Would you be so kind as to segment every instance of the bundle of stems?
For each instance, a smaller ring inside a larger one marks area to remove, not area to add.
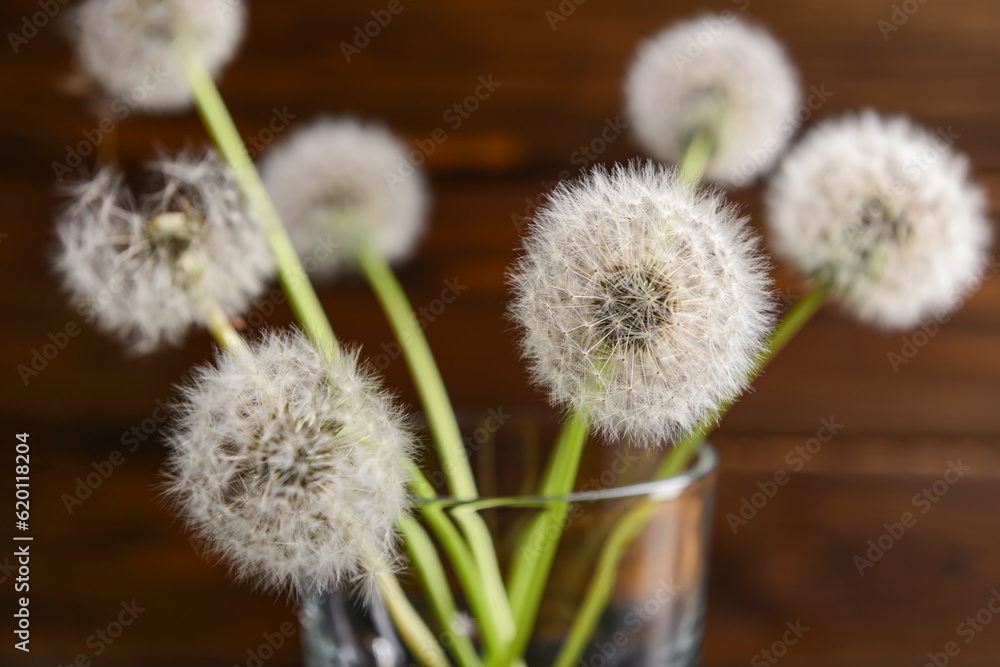
[[[490,531],[474,509],[447,512],[435,501],[438,492],[418,468],[412,468],[411,492],[418,500],[423,523],[411,517],[404,518],[399,526],[410,561],[440,627],[451,635],[447,643],[455,663],[466,667],[522,665],[559,540],[546,537],[560,528],[570,505],[560,498],[572,491],[590,427],[587,415],[575,410],[567,415],[558,435],[537,492],[551,500],[521,533],[506,582],[503,578]],[[329,359],[342,352],[339,342],[211,76],[194,57],[182,59],[199,114],[262,225],[277,265],[279,281],[302,328]],[[387,262],[371,248],[362,248],[355,258],[396,334],[426,416],[430,435],[453,500],[475,500],[479,495],[452,405],[430,349],[404,291]],[[635,506],[615,528],[602,551],[557,664],[563,667],[576,663],[613,589],[617,567],[626,549],[650,517],[652,508],[648,501]],[[421,663],[436,667],[449,664],[440,642],[407,600],[396,577],[381,574],[378,586],[404,640]],[[759,356],[755,372],[759,372],[815,312],[826,296],[825,287],[815,287],[785,315]],[[721,405],[671,449],[654,475],[659,480],[683,472],[709,433],[730,405]],[[713,151],[712,137],[705,132],[694,134],[678,168],[693,186],[699,183]],[[482,635],[482,656],[465,630],[435,539],[448,559]],[[239,345],[240,336],[222,317],[214,317],[210,330],[224,348]]]

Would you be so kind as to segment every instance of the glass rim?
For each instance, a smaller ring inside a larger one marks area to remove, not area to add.
[[[648,497],[657,503],[678,498],[683,491],[715,470],[718,462],[717,452],[706,440],[699,447],[693,464],[682,473],[662,479],[640,482],[624,486],[617,486],[572,492],[567,494],[553,495],[530,494],[507,496],[490,496],[460,501],[451,496],[438,497],[431,499],[416,499],[415,507],[436,507],[474,511],[503,507],[546,507],[556,503],[580,504],[608,500],[616,500],[640,497]]]

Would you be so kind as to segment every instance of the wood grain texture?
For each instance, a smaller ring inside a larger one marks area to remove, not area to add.
[[[990,196],[995,219],[1000,197],[1000,5],[989,0],[895,2],[918,10],[885,40],[877,22],[893,18],[893,1],[852,0],[828,3],[793,0],[583,2],[552,29],[545,12],[560,10],[558,0],[403,1],[403,10],[348,63],[340,47],[386,3],[251,2],[247,40],[220,84],[243,134],[256,137],[279,108],[303,121],[320,113],[350,113],[382,119],[416,146],[441,127],[449,137],[425,157],[435,193],[431,224],[417,256],[400,270],[413,303],[426,306],[453,280],[464,290],[426,329],[457,405],[474,410],[500,406],[518,416],[544,411],[544,399],[527,384],[505,313],[504,273],[514,259],[523,220],[555,180],[591,161],[581,152],[621,115],[621,78],[638,42],[661,26],[704,9],[730,9],[764,23],[787,47],[805,85],[834,93],[808,122],[857,108],[906,113],[929,127],[951,128]],[[785,665],[915,665],[956,637],[956,625],[983,607],[1000,580],[1000,408],[1000,279],[993,277],[895,373],[887,357],[904,345],[903,337],[866,330],[827,307],[788,348],[727,418],[716,439],[722,458],[705,657],[706,666],[743,665],[779,637],[785,622],[800,619],[811,631],[780,662]],[[3,45],[0,108],[0,270],[5,275],[0,336],[0,442],[16,431],[30,429],[37,458],[36,554],[32,602],[39,635],[31,664],[63,664],[88,648],[86,638],[133,598],[147,610],[102,657],[101,664],[246,664],[247,653],[294,615],[286,603],[230,585],[221,567],[204,564],[157,498],[157,471],[164,454],[154,434],[70,515],[60,498],[121,444],[122,433],[145,422],[189,368],[212,354],[206,335],[193,334],[184,348],[131,361],[68,308],[48,267],[52,213],[58,202],[53,166],[100,121],[56,25],[69,11],[65,9],[16,53]],[[131,114],[99,148],[132,167],[164,150],[205,142],[194,115],[156,117]],[[375,357],[392,338],[363,282],[347,279],[321,293],[339,334]],[[913,497],[957,459],[973,468],[863,578],[851,560],[913,505]],[[735,535],[725,518],[777,470],[790,468],[785,456],[816,434],[821,418],[834,418],[845,428]],[[83,332],[25,387],[16,369],[69,322],[81,323]],[[994,666],[1000,653],[1000,621],[978,633],[952,664]],[[455,129],[443,115],[475,90],[480,75],[502,84]],[[7,0],[0,9],[4,35],[39,10],[35,0]],[[628,160],[640,151],[626,132],[595,152],[598,163]],[[399,359],[385,367],[386,381],[411,403],[416,397]],[[761,214],[759,187],[731,194],[755,220]],[[299,649],[292,638],[269,664],[294,663]],[[792,296],[802,287],[779,266],[778,286]],[[280,306],[266,324],[285,325],[290,313]],[[2,581],[3,619],[10,607],[10,578]],[[4,641],[0,660],[10,665],[16,657]]]

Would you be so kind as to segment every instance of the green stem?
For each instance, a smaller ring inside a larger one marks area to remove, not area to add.
[[[482,663],[468,635],[458,621],[458,612],[448,579],[432,540],[422,526],[412,517],[406,516],[399,523],[403,539],[418,577],[443,631],[451,634],[450,650],[461,667],[482,667]]]
[[[398,340],[426,414],[429,429],[451,492],[459,500],[476,499],[478,492],[452,406],[431,350],[405,293],[394,273],[382,257],[373,248],[361,248],[355,257],[383,309]],[[501,646],[512,641],[515,635],[514,619],[510,611],[492,538],[487,527],[478,514],[458,508],[453,513],[456,522],[465,534],[482,578],[481,583],[494,609],[493,622]]]
[[[446,389],[430,348],[404,290],[392,270],[381,256],[372,248],[364,248],[357,253],[358,264],[382,307],[398,340],[426,414],[429,430],[438,452],[443,470],[453,496],[460,500],[472,499],[479,496],[456,418]]]
[[[643,503],[631,509],[625,517],[615,525],[608,538],[600,556],[595,572],[571,630],[562,647],[553,667],[570,667],[576,663],[581,655],[597,621],[607,604],[619,572],[619,563],[627,547],[640,532],[655,508],[654,504],[645,500]]]
[[[298,255],[246,149],[233,120],[212,78],[203,64],[180,47],[179,56],[196,105],[203,122],[244,193],[255,216],[261,226],[275,260],[278,277],[294,313],[308,335],[329,360],[340,352],[335,335],[314,289],[307,277]]]
[[[570,632],[556,662],[556,667],[568,667],[576,663],[584,649],[584,644],[592,634],[614,586],[619,563],[627,547],[641,530],[655,506],[652,502],[646,501],[633,508],[615,528],[601,553],[595,574],[588,586]],[[761,351],[751,374],[754,379],[787,344],[821,306],[830,290],[826,285],[819,285],[814,287],[785,314]],[[657,470],[655,477],[661,479],[681,473],[699,449],[704,440],[732,404],[730,400],[703,420],[676,445]]]
[[[415,657],[426,667],[451,667],[448,660],[437,640],[405,595],[396,577],[391,574],[379,574],[377,580],[377,584],[387,608],[401,637]]]
[[[248,348],[244,340],[234,327],[218,303],[209,293],[201,282],[203,274],[199,266],[187,265],[185,271],[189,293],[196,304],[203,318],[204,325],[218,345],[223,349],[231,353],[246,352]]]
[[[202,308],[206,327],[216,342],[224,349],[229,352],[245,351],[248,349],[245,342],[219,307],[213,301],[212,308]]]
[[[679,169],[683,177],[693,186],[697,186],[701,181],[713,154],[715,146],[714,136],[712,132],[702,129],[693,134],[678,164]]]
[[[482,584],[483,580],[475,559],[458,530],[454,525],[441,505],[425,502],[421,507],[422,516],[437,537],[451,564],[468,601],[470,608],[480,622],[480,628],[487,653],[495,654],[503,649],[503,641],[497,629],[500,625],[496,617],[497,609],[490,601]],[[414,466],[411,470],[411,489],[416,497],[422,500],[431,500],[437,497],[433,485]]]
[[[203,65],[184,48],[179,48],[178,52],[197,108],[204,124],[245,195],[263,231],[275,260],[279,280],[297,319],[306,333],[328,359],[334,359],[341,351],[333,330],[298,255],[254,165],[231,116],[212,78]],[[401,633],[411,645],[422,646],[423,664],[445,667],[448,662],[433,636],[407,601],[396,579],[385,575],[379,578],[379,586]],[[226,334],[217,318],[211,318],[208,323],[213,333]]]
[[[829,292],[829,285],[819,284],[810,289],[783,317],[758,355],[750,377],[751,382],[755,378],[804,326],[824,302]],[[733,404],[733,399],[722,404],[699,422],[694,429],[678,442],[661,464],[656,473],[656,478],[660,479],[678,474],[684,470],[700,445]]]
[[[517,627],[516,640],[505,656],[507,661],[522,654],[530,638],[537,616],[541,599],[560,540],[569,506],[568,502],[552,501],[551,506],[536,516],[521,535],[514,553],[508,581],[508,592]],[[572,491],[589,430],[588,419],[574,411],[563,424],[547,466],[539,491],[542,496],[562,496]]]

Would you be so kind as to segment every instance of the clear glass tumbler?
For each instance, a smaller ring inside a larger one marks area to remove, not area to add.
[[[539,514],[558,506],[566,510],[556,537],[559,541],[523,664],[532,667],[688,667],[697,663],[702,634],[717,463],[715,451],[706,443],[685,473],[659,482],[622,483],[650,476],[659,454],[643,450],[625,455],[604,451],[581,468],[582,491],[559,497],[516,495],[482,498],[471,503],[442,499],[433,502],[450,514],[476,512],[489,528],[505,577],[523,532]],[[419,664],[403,648],[385,611],[378,605],[362,611],[348,598],[337,593],[323,598],[304,601],[301,612],[306,667],[400,667]],[[409,595],[430,626],[447,645],[448,631],[435,625],[422,593],[410,576],[401,575]],[[592,588],[605,590],[589,625],[579,622]],[[471,614],[463,615],[470,635],[479,648],[478,630]],[[466,608],[463,592],[451,576],[453,591],[460,608]]]

